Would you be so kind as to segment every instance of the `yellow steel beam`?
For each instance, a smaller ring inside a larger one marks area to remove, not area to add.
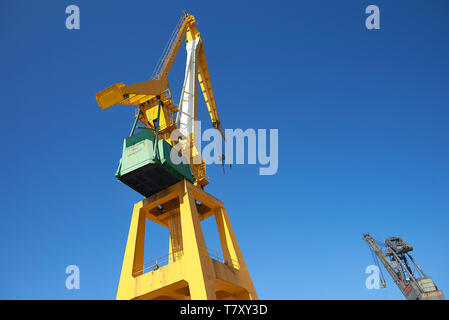
[[[167,78],[174,61],[176,57],[183,39],[189,26],[194,25],[195,20],[194,16],[189,14],[185,14],[183,22],[179,30],[176,31],[177,33],[176,37],[173,42],[171,48],[170,48],[167,56],[163,58],[163,66],[161,70],[157,76],[157,79],[162,80]]]
[[[198,79],[209,113],[212,122],[215,128],[219,130],[223,137],[225,137],[220,127],[220,122],[213,91],[211,82],[204,50],[204,44],[201,42],[198,55],[199,68]]]

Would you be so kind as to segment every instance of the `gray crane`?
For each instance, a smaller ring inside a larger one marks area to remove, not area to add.
[[[380,260],[407,300],[445,300],[443,292],[439,290],[431,278],[427,276],[415,261],[409,252],[414,248],[400,237],[390,237],[385,240],[385,252],[378,246],[375,239],[367,233],[363,235],[363,240],[366,241],[370,248]],[[411,268],[411,263],[415,266],[419,272],[413,272]]]

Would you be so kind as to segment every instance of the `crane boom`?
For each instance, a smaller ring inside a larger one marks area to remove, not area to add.
[[[185,13],[180,19],[153,73],[153,79],[158,80],[163,80],[167,78],[181,45],[183,38],[187,35],[187,43],[198,37],[200,37],[198,51],[198,81],[206,103],[213,126],[219,130],[223,137],[223,133],[220,127],[220,122],[216,105],[209,73],[203,44],[200,33],[198,31],[195,25],[195,19],[193,15]]]
[[[385,240],[386,251],[384,252],[376,243],[375,239],[370,234],[363,234],[363,239],[380,260],[390,275],[405,297],[409,300],[440,300],[444,299],[443,292],[437,288],[432,279],[427,276],[422,270],[409,253],[414,248],[400,237],[391,237]],[[420,276],[412,271],[410,265],[410,261],[419,270]]]
[[[363,239],[367,242],[371,249],[376,255],[382,263],[387,271],[390,275],[395,283],[400,287],[400,288],[402,292],[404,288],[402,288],[403,284],[399,275],[397,274],[395,269],[391,262],[390,262],[376,243],[374,239],[369,234],[365,234]]]
[[[191,15],[185,13],[179,20],[177,25],[156,67],[153,73],[153,79],[161,80],[167,78],[178,52],[187,29],[188,25],[189,25],[195,22],[195,18]]]
[[[220,126],[221,125],[217,109],[215,102],[215,98],[213,92],[206,60],[204,51],[202,43],[200,49],[198,56],[199,58],[198,64],[199,62],[199,71],[198,78],[203,95],[206,103],[213,126],[220,131],[221,134],[224,138],[224,135]]]

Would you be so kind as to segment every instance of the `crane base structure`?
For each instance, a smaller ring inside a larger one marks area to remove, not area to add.
[[[224,205],[222,202],[186,180],[183,180],[135,204],[132,216],[118,289],[117,300],[139,299],[152,300],[219,300],[224,299],[253,300],[258,298]],[[145,222],[146,218],[169,229],[169,251],[168,255],[144,265]],[[207,250],[201,226],[201,221],[212,216],[215,217],[223,255],[223,259]]]

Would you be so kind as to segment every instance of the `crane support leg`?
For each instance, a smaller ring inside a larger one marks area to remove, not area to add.
[[[227,213],[223,203],[196,186],[184,180],[136,204],[133,211],[117,295],[117,299],[157,299],[198,300],[233,299],[250,300],[258,298]],[[144,252],[145,224],[146,218],[168,228],[170,236],[169,243],[169,252],[167,257],[149,265],[144,263]],[[211,252],[206,246],[201,226],[201,221],[214,216],[216,221],[223,254],[222,258]]]

